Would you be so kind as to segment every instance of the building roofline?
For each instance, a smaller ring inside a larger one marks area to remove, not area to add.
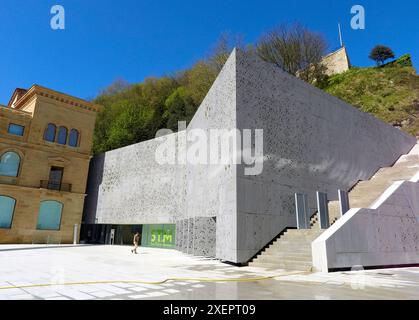
[[[27,118],[32,118],[32,113],[25,111],[1,105],[0,112],[4,112],[26,117]]]
[[[18,95],[20,93],[22,94],[21,98],[27,91],[28,90],[21,88],[16,88],[13,93],[7,105],[7,107],[11,107],[15,99],[16,95]]]
[[[28,101],[32,96],[37,95],[43,96],[49,98],[69,104],[90,111],[97,112],[101,109],[101,105],[97,105],[85,100],[57,91],[47,88],[37,84],[33,84],[27,91],[15,104],[16,105],[15,109],[20,109],[26,101]],[[18,89],[16,89],[12,97],[12,100],[15,95]]]
[[[326,58],[342,50],[346,50],[346,48],[344,44],[343,46],[334,51],[331,52],[325,55],[322,59]]]

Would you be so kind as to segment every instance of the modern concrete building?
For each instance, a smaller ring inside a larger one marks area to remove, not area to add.
[[[361,180],[370,179],[380,168],[391,166],[400,156],[409,152],[416,143],[416,139],[336,98],[282,71],[252,54],[234,50],[186,130],[159,138],[111,151],[94,158],[91,163],[84,217],[83,240],[109,242],[110,230],[125,229],[127,234],[133,226],[144,228],[143,239],[147,245],[160,245],[171,239],[170,245],[190,254],[213,257],[238,264],[249,262],[267,245],[288,229],[297,227],[294,199],[295,192],[309,195],[307,213],[310,217],[317,211],[316,190],[326,193],[329,200],[337,200],[337,189],[348,191]],[[255,164],[263,165],[262,171],[248,174],[249,164],[238,161],[223,163],[194,163],[179,161],[175,164],[160,164],[156,157],[164,143],[172,142],[166,151],[180,153],[208,144],[208,138],[215,129],[232,133],[229,148],[240,160],[245,153],[257,154],[257,142],[253,142],[245,148],[244,133],[248,129],[256,136],[256,130],[263,130],[263,156],[255,159]],[[204,139],[196,140],[197,133],[204,133]]]
[[[95,118],[99,107],[89,102],[33,84],[30,89],[16,89],[7,106],[0,106],[0,243],[72,243],[74,237],[78,237],[79,230],[74,230],[76,225],[80,225],[83,209],[87,176],[90,159]]]

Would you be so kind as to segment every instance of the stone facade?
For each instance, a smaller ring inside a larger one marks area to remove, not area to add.
[[[346,47],[343,47],[325,56],[322,60],[322,64],[326,67],[325,74],[330,76],[331,75],[342,73],[348,70],[351,66],[347,52]]]
[[[0,243],[37,243],[54,242],[69,243],[73,242],[74,224],[80,225],[83,209],[88,170],[91,156],[91,151],[96,114],[99,107],[86,101],[63,94],[34,84],[28,91],[17,90],[7,107],[0,107],[0,157],[7,152],[14,152],[20,156],[20,165],[17,177],[0,176],[0,196],[10,197],[16,201],[12,222],[10,229],[0,228]],[[59,201],[63,206],[59,230],[52,231],[38,230],[37,224],[41,201]],[[58,144],[57,140],[50,142],[43,139],[48,124],[54,124],[57,128],[56,140],[59,127],[66,127],[68,136],[66,145]],[[57,186],[50,183],[50,171],[52,167],[63,168],[62,184]],[[9,124],[16,124],[24,127],[23,136],[10,134],[9,129]],[[70,129],[76,129],[78,133],[77,146],[73,147],[68,144]]]

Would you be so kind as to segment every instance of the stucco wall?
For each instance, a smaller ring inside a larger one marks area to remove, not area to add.
[[[313,265],[317,270],[326,272],[330,269],[343,268],[349,268],[360,265],[365,267],[378,266],[386,266],[410,264],[419,264],[419,173],[410,181],[403,181],[395,182],[370,208],[352,209],[312,243]]]

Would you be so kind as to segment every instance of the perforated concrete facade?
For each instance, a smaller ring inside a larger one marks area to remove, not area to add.
[[[379,168],[390,166],[403,154],[409,152],[416,142],[414,138],[336,98],[300,80],[281,71],[253,56],[238,52],[236,59],[237,71],[237,127],[241,129],[250,128],[264,128],[264,170],[260,176],[244,176],[242,165],[237,168],[237,195],[238,261],[243,262],[249,259],[286,227],[296,227],[296,221],[294,203],[294,192],[308,193],[309,205],[313,214],[316,209],[315,191],[327,192],[329,200],[337,200],[337,189],[347,190],[360,180],[368,180]]]
[[[264,129],[264,162],[262,174],[254,176],[244,175],[244,165],[158,165],[154,158],[155,150],[159,144],[155,139],[107,153],[93,160],[85,217],[86,221],[118,224],[177,223],[177,249],[193,254],[213,256],[223,260],[239,263],[246,262],[285,228],[296,226],[293,192],[306,192],[309,196],[310,206],[314,212],[316,190],[328,193],[329,199],[336,199],[337,189],[348,189],[359,180],[368,179],[381,167],[390,165],[401,155],[408,152],[417,140],[298,79],[283,72],[253,55],[234,50],[187,129],[186,135],[193,129],[202,129],[207,132],[211,129]]]
[[[185,171],[183,165],[161,165],[155,161],[155,150],[161,143],[160,139],[155,139],[108,152],[94,158],[91,163],[89,175],[89,182],[87,191],[88,197],[85,208],[84,222],[102,224],[150,224],[173,223],[186,217],[185,208]],[[182,143],[184,132],[174,134],[176,142]]]

